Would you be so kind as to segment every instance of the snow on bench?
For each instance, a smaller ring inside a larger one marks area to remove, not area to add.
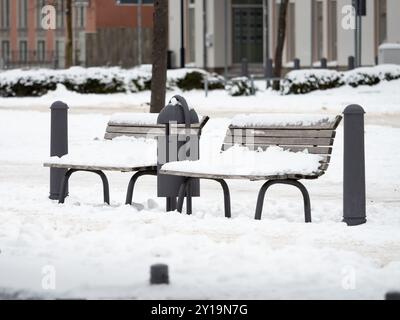
[[[98,140],[88,141],[84,146],[61,158],[57,157],[51,157],[45,164],[46,167],[77,169],[104,170],[111,171],[131,172],[146,168],[156,167],[157,163],[157,144],[154,139],[150,139],[120,136],[112,140]]]
[[[207,159],[202,159],[195,161],[185,161],[168,163],[162,166],[162,172],[166,171],[170,174],[185,176],[208,177],[212,177],[224,179],[237,179],[264,180],[268,177],[279,177],[283,178],[292,175],[296,175],[300,174],[306,176],[318,175],[319,171],[320,163],[323,159],[323,157],[305,152],[291,152],[278,147],[271,147],[266,150],[252,151],[245,147],[237,145],[221,153],[213,156]]]

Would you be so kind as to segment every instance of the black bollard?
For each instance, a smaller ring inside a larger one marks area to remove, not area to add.
[[[268,59],[266,63],[265,71],[266,85],[267,90],[270,86],[271,79],[273,76],[273,61],[272,59]]]
[[[153,285],[169,284],[169,276],[168,265],[162,264],[155,264],[157,265],[152,265],[150,271],[150,284]]]
[[[355,69],[355,60],[354,56],[349,56],[348,59],[348,70],[352,70]]]
[[[344,142],[343,197],[343,221],[350,226],[354,226],[366,223],[366,193],[365,170],[365,153],[364,130],[364,117],[365,111],[360,105],[349,105],[344,111]]]
[[[400,299],[400,292],[388,292],[385,297],[385,300],[395,300],[399,301]]]
[[[50,155],[51,157],[56,156],[61,157],[68,154],[68,105],[60,101],[52,103],[51,110],[51,128]],[[49,198],[52,200],[58,200],[61,182],[66,172],[66,169],[54,168],[50,168],[50,194]]]
[[[295,60],[294,58],[294,68],[295,70],[299,70],[300,68],[300,59],[296,58]]]
[[[248,65],[248,61],[247,58],[243,58],[242,60],[241,69],[241,76],[244,77],[248,77],[249,75]]]

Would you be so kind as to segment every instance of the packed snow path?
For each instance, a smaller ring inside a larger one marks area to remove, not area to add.
[[[304,183],[310,192],[314,223],[304,224],[301,196],[296,189],[285,186],[275,186],[267,196],[262,221],[253,221],[257,192],[262,182],[229,181],[232,197],[232,220],[223,218],[223,203],[218,184],[202,181],[202,197],[194,200],[194,215],[190,217],[176,213],[164,214],[164,199],[156,199],[156,180],[151,177],[143,178],[136,189],[134,201],[142,204],[143,210],[123,205],[130,174],[110,173],[111,207],[99,205],[101,186],[97,178],[85,173],[76,174],[71,180],[70,195],[64,206],[48,200],[49,169],[42,167],[42,161],[48,157],[49,145],[49,112],[0,110],[0,296],[28,297],[129,298],[224,298],[228,299],[247,298],[263,299],[272,298],[315,299],[334,298],[361,298],[382,299],[387,291],[400,288],[400,168],[400,128],[389,126],[380,114],[370,115],[366,122],[383,124],[366,126],[367,207],[368,224],[358,227],[350,228],[341,223],[342,207],[342,126],[338,131],[331,166],[326,175],[315,181]],[[84,150],[86,141],[103,135],[109,117],[96,108],[89,113],[70,111],[70,150]],[[219,151],[229,119],[216,117],[208,112],[212,119],[204,129],[201,148],[209,146]],[[149,287],[149,265],[159,262],[170,265],[171,286]],[[47,290],[43,283],[49,271],[55,270],[56,290]]]

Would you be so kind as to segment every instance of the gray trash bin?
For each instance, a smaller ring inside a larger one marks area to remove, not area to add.
[[[162,165],[168,162],[190,160],[199,160],[199,139],[198,130],[191,129],[191,124],[199,124],[199,118],[195,110],[189,108],[185,99],[178,95],[173,97],[166,107],[163,108],[159,115],[157,123],[165,125],[165,135],[158,137],[157,155],[158,159],[157,163],[159,172]],[[176,205],[179,189],[185,179],[185,177],[167,175],[163,174],[158,174],[158,197],[165,197],[167,200],[166,211],[172,211],[176,210]],[[199,179],[193,179],[188,189],[190,194],[187,194],[188,197],[200,197],[200,184]]]

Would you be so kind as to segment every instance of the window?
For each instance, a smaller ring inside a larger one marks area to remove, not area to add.
[[[28,49],[27,41],[25,40],[21,40],[19,43],[19,58],[21,62],[27,62],[27,56],[28,52],[27,47]]]
[[[312,5],[312,29],[313,35],[312,33],[313,39],[313,61],[319,61],[323,56],[323,5],[322,1],[317,0],[313,0]]]
[[[37,9],[36,7],[37,13],[37,29],[39,29],[41,28],[42,18],[43,18],[42,11],[43,7],[46,6],[46,1],[44,0],[37,0]]]
[[[28,0],[19,0],[18,3],[18,27],[21,29],[26,29],[27,27],[28,21],[27,23],[28,17]]]
[[[59,29],[63,29],[64,27],[65,6],[65,0],[58,0],[56,4],[57,19],[56,21],[58,30]]]
[[[1,44],[1,53],[3,61],[8,62],[10,58],[10,42],[7,40],[3,40]]]
[[[337,2],[336,0],[332,0],[328,2],[328,36],[329,42],[328,40],[329,51],[328,58],[332,61],[336,61],[337,59]]]
[[[286,54],[287,58],[287,61],[292,61],[296,58],[295,45],[295,4],[294,2],[290,2],[288,6],[287,19],[287,42],[286,40],[287,48]]]
[[[84,28],[85,26],[85,20],[86,10],[85,6],[81,5],[77,6],[76,6],[74,11],[75,13],[75,27],[78,28]]]
[[[3,29],[8,29],[10,26],[10,0],[0,0],[0,28]]]
[[[44,61],[46,57],[45,46],[45,41],[43,40],[39,40],[37,43],[37,57],[38,61]]]

